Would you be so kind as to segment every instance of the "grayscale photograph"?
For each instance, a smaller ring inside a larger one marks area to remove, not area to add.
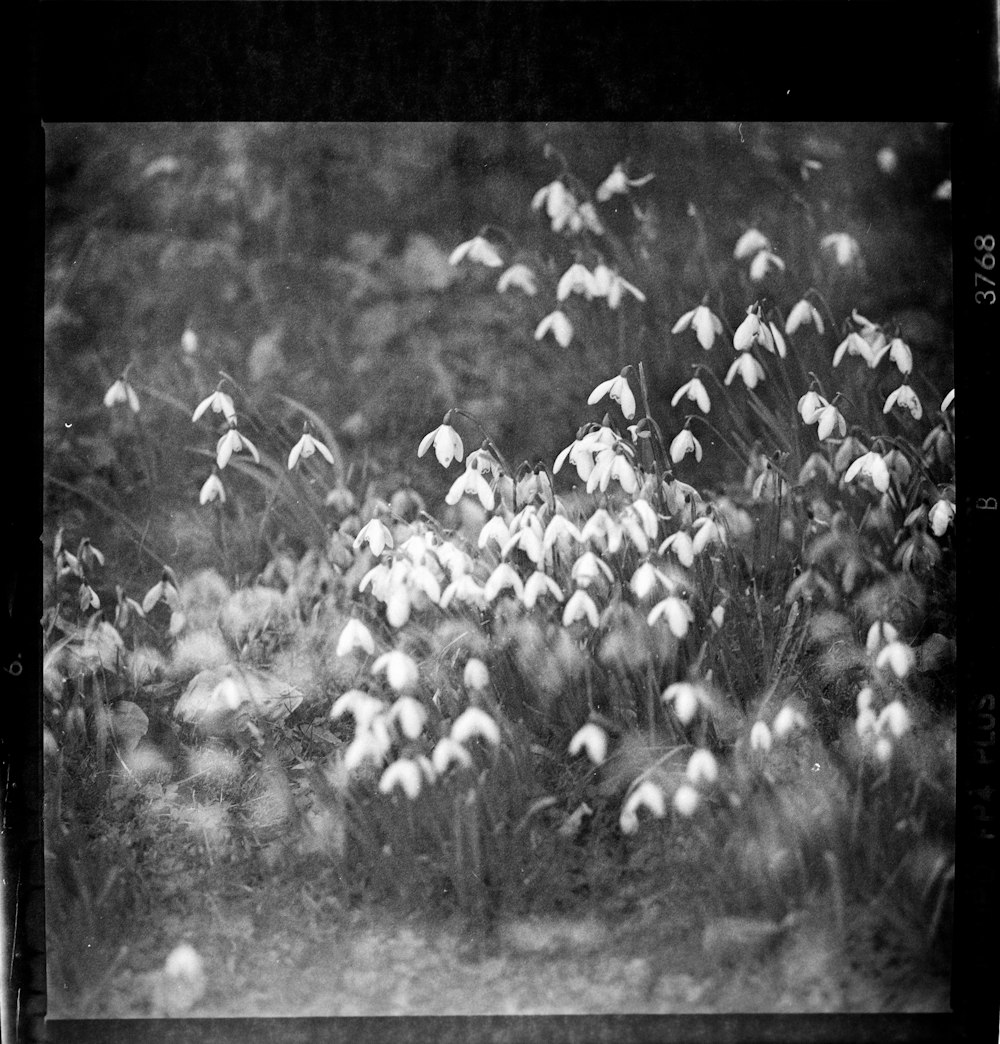
[[[51,123],[45,125],[42,711],[47,1015],[53,1019],[404,1016],[947,1013],[950,1009],[956,818],[956,488],[950,125],[930,122],[228,123]],[[974,255],[993,263],[997,245],[985,226]]]

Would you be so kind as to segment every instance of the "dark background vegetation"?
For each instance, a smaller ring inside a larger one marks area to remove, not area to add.
[[[859,239],[866,265],[858,277],[827,286],[834,313],[842,319],[855,307],[879,322],[898,321],[930,383],[951,388],[950,208],[930,198],[949,171],[948,130],[935,124],[294,124],[55,125],[47,127],[45,406],[46,521],[115,548],[124,534],[119,567],[148,573],[152,558],[176,564],[206,555],[196,500],[215,440],[189,416],[225,370],[291,448],[302,419],[276,396],[280,392],[316,410],[337,434],[358,493],[377,477],[409,479],[435,509],[450,479],[439,467],[416,459],[417,442],[455,404],[477,414],[511,461],[552,459],[584,420],[601,414],[583,405],[592,386],[620,368],[615,355],[533,340],[534,325],[555,303],[545,289],[534,299],[494,291],[498,271],[447,265],[450,249],[488,225],[507,262],[553,257],[555,279],[573,259],[572,246],[528,206],[535,191],[560,173],[559,159],[544,153],[550,143],[591,192],[621,159],[633,174],[656,173],[638,195],[646,217],[638,226],[623,196],[599,208],[608,228],[629,246],[623,273],[649,295],[648,307],[631,311],[624,361],[645,361],[656,416],[667,419],[670,396],[689,370],[669,327],[711,288],[714,305],[732,324],[759,292],[732,262],[732,245],[749,223],[764,229],[788,265],[788,279],[775,296],[786,311],[818,274],[804,256],[826,232],[847,231]],[[144,408],[138,418],[102,407],[102,395],[128,362]],[[894,176],[879,171],[875,154],[888,145],[900,158]],[[702,482],[724,478],[721,447],[701,473]],[[185,328],[197,333],[198,353],[187,358],[180,347]],[[701,242],[688,208],[693,202],[708,234]],[[823,166],[803,179],[805,159]]]

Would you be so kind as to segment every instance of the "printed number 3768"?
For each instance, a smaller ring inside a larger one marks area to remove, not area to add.
[[[975,237],[974,244],[975,251],[981,252],[981,256],[975,258],[975,264],[986,272],[992,271],[995,266],[995,239],[993,235],[980,235]],[[985,284],[994,289],[985,290],[975,289],[975,300],[977,304],[996,304],[995,280],[977,270],[974,274],[976,287]]]

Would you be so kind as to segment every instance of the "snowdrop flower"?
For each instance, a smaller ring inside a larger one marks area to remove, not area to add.
[[[903,376],[907,376],[912,372],[913,366],[912,350],[901,338],[896,337],[881,347],[874,355],[873,367],[879,363],[884,355],[888,354],[889,358],[897,367]]]
[[[334,463],[333,455],[327,446],[304,429],[303,435],[290,452],[288,460],[288,470],[294,469],[300,459],[307,459],[318,451],[330,464]]]
[[[652,563],[647,561],[641,564],[635,571],[630,581],[630,587],[638,599],[645,599],[661,584],[669,590],[673,590],[673,584],[668,577],[655,567]]]
[[[700,701],[698,688],[693,684],[686,682],[677,682],[667,687],[661,695],[661,700],[665,703],[672,703],[675,713],[682,724],[687,725],[692,721],[697,711]]]
[[[465,258],[482,264],[488,267],[501,267],[504,263],[495,248],[482,236],[476,236],[471,239],[462,243],[452,251],[448,259],[450,264],[454,266],[459,264]]]
[[[779,357],[783,359],[787,357],[787,346],[784,337],[779,328],[774,322],[769,320],[767,324],[769,330],[772,336],[773,346],[772,352],[775,351]]]
[[[827,235],[820,242],[821,249],[832,253],[838,266],[847,267],[854,263],[860,255],[860,247],[856,240],[847,233],[840,232]]]
[[[803,181],[808,181],[813,172],[817,172],[823,169],[823,165],[820,161],[810,158],[806,158],[802,163],[800,167],[800,175]]]
[[[516,548],[522,550],[533,564],[537,566],[541,564],[544,557],[544,551],[540,524],[536,519],[537,530],[533,527],[525,527],[512,534],[501,550],[501,557],[506,558],[509,553]]]
[[[557,582],[543,572],[534,571],[524,584],[522,596],[522,601],[526,608],[531,610],[542,595],[548,594],[560,603],[564,600],[564,595]]]
[[[937,538],[943,536],[956,515],[956,505],[947,499],[940,499],[930,509],[928,516],[932,531]]]
[[[487,580],[483,590],[484,598],[491,603],[503,589],[511,589],[518,599],[523,599],[523,583],[518,573],[506,562],[501,562]]]
[[[772,466],[770,462],[766,462],[764,467],[752,485],[751,495],[754,500],[765,500],[776,501],[786,498],[788,491],[787,485],[784,480]]]
[[[567,458],[576,468],[580,479],[587,482],[594,467],[594,458],[603,448],[616,445],[618,438],[611,428],[602,426],[592,426],[576,439],[558,455],[553,465],[553,472],[557,474]]]
[[[345,656],[357,649],[362,649],[370,655],[374,654],[375,646],[373,637],[370,631],[360,620],[352,618],[345,625],[338,640],[335,653],[338,658]]]
[[[804,485],[819,477],[829,484],[834,484],[836,476],[832,466],[824,456],[818,452],[810,455],[804,463],[798,477],[799,485]]]
[[[836,407],[832,404],[828,404],[815,413],[814,420],[818,421],[817,436],[821,441],[827,439],[836,432],[841,437],[845,437],[847,428],[846,420]]]
[[[567,316],[560,310],[555,310],[543,318],[535,329],[534,338],[540,340],[545,337],[550,331],[561,348],[567,348],[573,338],[573,328]]]
[[[201,488],[199,495],[199,504],[204,505],[217,499],[223,504],[226,500],[226,493],[216,470],[212,472]]]
[[[334,703],[328,716],[333,720],[337,720],[347,713],[351,714],[355,722],[357,733],[365,732],[374,719],[385,710],[385,705],[382,701],[357,689],[352,689],[343,693]]]
[[[618,162],[612,171],[598,187],[595,194],[598,201],[607,203],[615,194],[626,194],[629,187],[639,187],[646,184],[655,177],[652,173],[636,179],[629,179],[622,164]]]
[[[467,467],[465,473],[454,482],[445,498],[446,503],[452,506],[458,503],[465,494],[477,496],[483,507],[488,511],[493,509],[495,505],[495,499],[493,491],[489,483],[480,471],[473,467]]]
[[[417,454],[418,458],[423,457],[433,444],[437,459],[442,466],[447,468],[453,460],[463,460],[464,447],[462,440],[457,431],[447,423],[447,419],[435,429],[424,436],[419,445]]]
[[[697,785],[703,782],[709,784],[716,782],[718,778],[718,767],[715,757],[706,749],[702,748],[695,751],[691,756],[686,767],[686,776],[692,784]]]
[[[650,540],[655,540],[659,529],[659,520],[655,511],[644,497],[639,497],[628,506],[623,514],[623,518],[627,519],[631,515],[635,515],[639,520],[646,537]]]
[[[876,621],[870,626],[866,639],[866,651],[870,654],[874,654],[884,645],[894,641],[898,638],[898,632],[892,624],[884,621]]]
[[[874,697],[874,693],[870,687],[864,686],[859,692],[856,698],[857,706],[859,713],[867,709],[871,709],[872,704]]]
[[[557,300],[562,302],[568,299],[571,294],[582,294],[588,300],[600,295],[594,276],[585,266],[578,262],[571,265],[559,280],[557,287]]]
[[[420,792],[422,784],[422,773],[416,762],[407,758],[400,758],[387,767],[381,777],[379,784],[379,791],[384,794],[389,794],[397,787],[401,788],[408,799],[415,800]]]
[[[226,421],[231,423],[236,419],[236,415],[233,400],[229,395],[218,389],[200,402],[192,414],[192,422],[196,422],[209,409],[216,413],[222,413]]]
[[[880,670],[889,667],[898,678],[904,678],[915,662],[915,654],[911,647],[898,641],[894,641],[885,646],[876,657],[875,667]]]
[[[609,566],[600,558],[590,551],[586,551],[575,561],[571,569],[571,577],[579,587],[589,587],[602,573],[608,582],[613,581],[613,573]]]
[[[849,467],[844,475],[844,481],[849,482],[859,475],[870,478],[874,486],[879,492],[884,493],[888,490],[890,482],[890,473],[882,455],[872,451],[856,459]]]
[[[159,581],[151,587],[144,597],[141,604],[143,612],[147,614],[162,600],[175,612],[179,612],[181,608],[181,602],[176,583],[173,577],[172,571],[165,569]]]
[[[718,604],[712,611],[710,615],[710,619],[717,629],[721,629],[723,625],[725,617],[725,606],[722,604]]]
[[[883,413],[887,414],[897,405],[908,410],[914,419],[920,420],[923,412],[922,406],[916,394],[908,384],[902,384],[889,395],[883,409]]]
[[[822,410],[830,405],[827,400],[811,389],[799,399],[797,409],[805,424],[811,424],[817,421]]]
[[[715,336],[723,334],[723,327],[721,321],[706,305],[702,304],[682,315],[674,325],[671,332],[677,334],[689,328],[695,332],[699,344],[706,350],[710,350],[714,344]]]
[[[764,279],[771,269],[785,271],[785,265],[781,258],[768,250],[761,250],[754,257],[751,263],[749,274],[752,281],[758,282]]]
[[[572,755],[577,755],[582,749],[596,766],[603,763],[607,755],[608,737],[605,731],[594,723],[588,722],[575,733],[570,742],[568,752]]]
[[[860,709],[855,722],[855,729],[857,734],[861,739],[866,740],[875,733],[877,722],[877,718],[871,707],[866,707]]]
[[[683,639],[686,635],[690,624],[693,620],[693,614],[688,604],[680,598],[675,596],[668,596],[667,598],[657,603],[650,611],[647,617],[647,623],[652,627],[661,616],[665,616],[669,628],[672,634],[679,639]]]
[[[941,412],[943,413],[953,406],[955,397],[955,391],[953,388],[945,397],[941,404]]]
[[[613,310],[619,308],[624,292],[627,291],[641,303],[647,301],[644,293],[607,266],[602,263],[595,268],[594,279],[596,290],[596,296],[606,297],[609,307]]]
[[[587,592],[581,588],[574,592],[566,604],[562,619],[563,625],[567,627],[581,618],[586,617],[592,627],[597,627],[599,622],[599,614],[595,604]]]
[[[226,466],[234,453],[238,453],[246,449],[256,463],[260,463],[260,457],[256,448],[250,440],[240,434],[236,426],[235,418],[229,421],[230,425],[228,430],[217,442],[217,465],[221,470]]]
[[[600,236],[604,234],[604,228],[592,203],[584,202],[577,207],[575,212],[570,215],[568,225],[571,232],[578,232],[586,228],[595,235]]]
[[[419,676],[418,664],[407,654],[396,648],[379,656],[372,665],[371,670],[372,674],[385,673],[387,680],[392,688],[398,692],[413,687],[417,683]]]
[[[535,296],[537,292],[537,285],[534,273],[526,265],[519,263],[513,265],[502,274],[497,284],[497,290],[502,293],[513,287],[521,290],[529,296]]]
[[[750,733],[750,745],[751,749],[760,751],[765,753],[771,749],[772,743],[772,739],[771,732],[766,723],[762,721],[757,721],[753,726]]]
[[[453,764],[466,768],[471,767],[473,763],[470,755],[466,749],[452,738],[444,736],[437,744],[432,752],[431,759],[434,770],[440,775],[444,775]]]
[[[392,744],[384,722],[376,718],[367,729],[358,732],[346,750],[344,756],[344,767],[349,772],[353,772],[368,760],[378,767],[384,762]]]
[[[116,585],[116,595],[117,601],[114,620],[114,627],[120,632],[131,623],[133,617],[144,617],[145,615],[139,603],[124,594],[124,590],[120,585]]]
[[[78,549],[78,559],[86,568],[91,569],[98,565],[103,566],[105,562],[104,554],[95,546],[91,542],[89,538],[85,537],[81,540]]]
[[[911,728],[911,721],[910,716],[904,705],[898,700],[893,700],[879,714],[875,727],[877,732],[889,731],[897,740]]]
[[[833,367],[838,366],[845,353],[854,356],[861,356],[873,368],[875,364],[875,355],[868,341],[856,331],[851,331],[838,346],[835,352],[833,360]]]
[[[698,377],[694,377],[676,391],[671,401],[673,408],[684,397],[697,403],[702,412],[706,414],[710,412],[711,403],[706,389]]]
[[[475,738],[480,738],[496,747],[500,742],[500,731],[494,720],[484,711],[476,707],[469,707],[454,722],[450,732],[451,738],[455,743],[464,744]]]
[[[629,386],[627,378],[631,367],[627,365],[619,375],[603,382],[594,389],[588,398],[588,404],[595,404],[607,395],[620,404],[622,412],[626,419],[632,419],[635,414],[636,403],[634,395]]]
[[[592,541],[599,546],[603,543],[607,550],[613,554],[619,550],[623,542],[624,530],[619,520],[615,518],[604,508],[598,508],[591,516],[582,528],[581,533],[582,542]]]
[[[486,689],[490,680],[488,668],[479,658],[471,657],[466,663],[463,674],[464,685],[468,688],[478,690]]]
[[[555,180],[537,191],[533,197],[531,205],[533,210],[540,210],[544,204],[547,216],[551,219],[553,231],[559,232],[569,223],[577,208],[576,199],[560,180]]]
[[[363,526],[353,541],[354,550],[360,549],[363,544],[367,543],[374,556],[379,557],[386,548],[393,548],[394,544],[392,533],[379,518],[373,518]]]
[[[442,609],[447,609],[451,602],[456,599],[467,604],[483,607],[487,601],[484,588],[477,583],[469,573],[460,573],[452,582],[448,584],[442,593],[439,603]]]
[[[724,531],[712,517],[702,516],[692,522],[692,528],[696,530],[692,542],[692,547],[695,555],[699,555],[708,545],[715,543],[726,543]]]
[[[884,763],[890,759],[892,755],[893,749],[891,741],[886,736],[879,736],[875,743],[874,752],[876,757],[879,761]]]
[[[198,338],[196,332],[187,327],[182,334],[181,339],[181,345],[183,353],[188,356],[192,356],[198,353]]]
[[[546,527],[543,540],[543,549],[546,553],[557,544],[562,547],[567,546],[570,540],[580,543],[584,542],[581,531],[563,515],[553,515]]]
[[[127,403],[132,412],[138,413],[140,409],[139,400],[132,386],[124,376],[114,382],[105,393],[103,400],[105,407],[112,408],[116,405]]]
[[[762,320],[758,304],[748,308],[746,317],[737,329],[734,335],[734,348],[740,352],[745,352],[755,343],[759,344],[770,352],[774,352],[773,336],[769,325]]]
[[[685,782],[679,786],[675,792],[672,803],[675,810],[681,815],[685,817],[690,817],[695,812],[700,801],[700,796],[695,788]]]
[[[952,182],[950,178],[942,181],[933,193],[933,199],[940,201],[950,201],[952,197]]]
[[[785,326],[785,332],[791,335],[804,324],[813,323],[818,333],[822,335],[826,331],[821,314],[809,300],[804,298],[799,301],[792,309],[788,316]]]
[[[742,260],[763,250],[770,249],[770,242],[758,229],[752,228],[744,232],[738,240],[734,249],[734,259]]]
[[[183,1016],[190,1012],[206,993],[208,979],[205,972],[203,959],[193,947],[185,943],[176,947],[168,956],[162,970],[154,980],[153,991],[153,1014],[164,1014],[170,1017]]]
[[[619,825],[624,834],[634,834],[638,829],[638,813],[640,809],[646,809],[656,818],[663,818],[666,811],[664,795],[658,786],[650,780],[646,780],[634,789],[625,802],[620,815]]]
[[[849,466],[858,456],[867,452],[867,447],[853,435],[848,435],[843,441],[835,453],[833,464],[835,471],[839,474],[845,472]]]
[[[801,712],[786,703],[781,709],[773,721],[772,726],[773,735],[778,738],[784,738],[795,730],[804,728],[806,724],[805,719]]]
[[[502,515],[493,515],[484,525],[477,540],[477,544],[480,549],[484,549],[491,542],[497,545],[498,549],[502,548],[510,538],[510,531]]]
[[[389,711],[387,716],[390,722],[394,721],[398,722],[400,729],[405,737],[410,740],[415,740],[419,738],[426,722],[427,712],[423,705],[413,697],[406,694],[396,699]]]
[[[606,490],[612,479],[616,479],[626,493],[635,493],[639,486],[639,480],[635,469],[626,453],[608,449],[600,451],[595,460],[594,466],[587,480],[587,492],[592,493],[599,488],[602,492]]]
[[[660,554],[665,554],[669,549],[684,567],[689,568],[693,565],[695,552],[693,541],[686,531],[680,530],[665,539],[658,549]]]
[[[765,373],[760,363],[747,351],[739,355],[730,367],[724,382],[726,386],[730,385],[738,373],[747,388],[752,389],[761,381],[765,379]]]
[[[888,146],[886,146],[878,150],[876,157],[876,162],[880,170],[885,174],[890,176],[895,173],[898,167],[898,155],[895,150]]]
[[[93,589],[85,582],[80,584],[79,595],[79,604],[81,611],[85,611],[90,608],[99,609],[101,605],[99,597]]]
[[[859,314],[857,310],[852,309],[852,319],[860,328],[860,335],[866,342],[873,353],[877,353],[886,343],[885,335],[880,326]],[[875,366],[874,357],[868,360],[871,367]]]
[[[689,428],[684,428],[672,440],[669,451],[672,462],[677,465],[689,453],[694,453],[696,461],[700,462],[702,458],[702,447]]]
[[[649,549],[649,538],[647,534],[647,528],[640,517],[638,512],[634,511],[631,505],[622,512],[619,520],[615,525],[617,534],[628,537],[630,541],[640,554],[646,554]],[[615,546],[620,546],[621,538],[617,537]]]
[[[481,447],[469,453],[466,462],[466,467],[486,476],[496,476],[502,474],[502,469],[498,461],[488,449]]]

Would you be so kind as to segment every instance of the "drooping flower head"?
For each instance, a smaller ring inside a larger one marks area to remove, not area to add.
[[[334,458],[329,448],[321,441],[313,436],[308,430],[308,423],[306,422],[303,429],[303,433],[300,439],[295,445],[290,452],[287,465],[289,470],[295,468],[300,459],[307,459],[317,452],[332,465],[334,462]]]
[[[424,456],[433,444],[437,459],[442,466],[447,468],[453,460],[463,461],[464,447],[460,434],[449,424],[450,412],[445,417],[441,425],[424,436],[418,448],[418,458]]]
[[[503,262],[499,254],[489,241],[479,234],[471,239],[462,243],[454,249],[448,259],[450,264],[455,266],[465,259],[479,263],[489,267],[501,267]]]
[[[704,303],[683,314],[677,321],[671,330],[672,334],[677,334],[689,328],[695,332],[699,344],[706,350],[710,350],[714,344],[715,336],[723,334],[723,327],[721,321]]]
[[[635,416],[636,402],[634,395],[628,383],[628,377],[632,371],[632,366],[625,366],[619,375],[603,382],[594,389],[588,398],[588,404],[592,405],[596,403],[606,395],[608,395],[621,406],[622,412],[626,419],[631,419]]]

